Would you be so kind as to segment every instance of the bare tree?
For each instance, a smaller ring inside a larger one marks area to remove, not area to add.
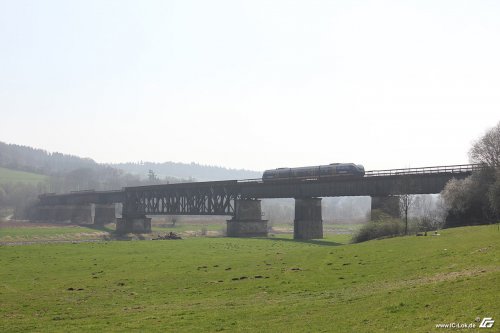
[[[461,180],[450,180],[442,192],[442,196],[448,208],[448,215],[446,220],[445,227],[491,223],[495,217],[500,217],[500,121],[496,126],[487,131],[481,138],[474,143],[469,152],[469,158],[472,163],[478,163],[482,164],[486,167],[473,173],[469,178]]]
[[[483,137],[476,141],[469,152],[469,155],[471,162],[478,163],[482,163],[488,165],[494,173],[490,182],[488,192],[487,194],[490,207],[492,211],[498,219],[500,216],[500,121],[496,126],[487,131]]]
[[[500,223],[500,169],[498,169],[496,173],[496,181],[489,187],[488,196],[490,203],[490,205],[492,209],[496,216],[498,223]]]
[[[179,220],[179,216],[175,215],[171,215],[173,216],[170,216],[170,221],[173,227],[176,227],[176,225]]]
[[[450,210],[455,211],[461,213],[465,212],[470,204],[470,193],[472,193],[473,181],[474,180],[470,177],[462,180],[455,179],[451,179],[446,185],[444,189],[441,194],[446,204]]]
[[[150,183],[157,183],[159,179],[158,178],[155,172],[151,169],[149,169],[148,174],[148,179]]]
[[[431,195],[415,195],[415,201],[413,209],[410,209],[410,216],[413,216],[417,218],[420,231],[424,231],[437,230],[444,224],[447,213],[447,210],[441,197],[435,197]]]
[[[461,180],[453,179],[448,182],[442,192],[442,196],[448,208],[448,216],[444,227],[450,227],[466,225],[474,225],[490,223],[494,215],[491,203],[488,197],[491,186],[495,182],[490,169],[477,172],[465,179]]]
[[[404,194],[399,196],[400,210],[405,219],[405,235],[409,234],[408,233],[408,213],[412,206],[414,205],[415,201],[415,196],[411,194]]]
[[[470,161],[473,163],[483,163],[493,168],[497,168],[500,167],[500,121],[496,126],[489,130],[484,136],[474,143],[472,147],[469,152]]]

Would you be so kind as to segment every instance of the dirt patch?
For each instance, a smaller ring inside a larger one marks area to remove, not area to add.
[[[443,272],[435,274],[436,275],[427,276],[415,279],[406,280],[389,282],[385,283],[380,283],[375,286],[368,287],[367,290],[373,290],[376,288],[387,291],[394,290],[411,287],[431,284],[435,283],[452,281],[464,278],[473,277],[479,276],[483,274],[491,273],[500,271],[500,267],[494,267],[490,266],[488,267],[483,267],[451,272]]]
[[[47,240],[25,241],[20,241],[4,242],[0,242],[0,246],[16,246],[23,245],[44,244],[49,244],[55,243],[53,244],[62,243],[69,243],[73,244],[82,243],[92,243],[105,242],[108,240],[102,239],[90,239],[88,240]]]
[[[291,227],[272,227],[270,230],[271,233],[278,234],[286,234],[293,233],[293,228]]]
[[[454,280],[465,277],[469,277],[476,276],[486,273],[500,271],[500,267],[487,267],[483,268],[479,268],[468,270],[459,271],[453,272],[446,272],[440,273],[435,275],[414,280],[410,280],[408,281],[410,285],[415,284],[425,284],[439,282]]]
[[[7,221],[3,220],[5,221],[0,221],[0,228],[9,228],[28,227],[32,228],[41,227],[79,227],[79,225],[68,223],[45,222],[36,222],[21,220],[11,220]]]
[[[222,231],[207,231],[204,236],[203,233],[201,231],[191,230],[187,230],[185,231],[177,233],[182,237],[184,238],[195,237],[220,237],[224,236],[224,232]]]

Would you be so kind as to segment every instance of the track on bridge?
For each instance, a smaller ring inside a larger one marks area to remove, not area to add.
[[[331,197],[340,196],[383,196],[407,194],[428,194],[441,192],[447,182],[453,178],[462,179],[472,174],[472,172],[481,169],[481,165],[469,164],[445,166],[367,171],[364,177],[357,178],[351,177],[341,177],[325,180],[320,179],[294,180],[283,182],[264,182],[260,179],[217,181],[153,185],[147,186],[128,187],[117,191],[82,191],[63,194],[46,194],[40,196],[40,204],[45,205],[63,205],[97,203],[101,204],[118,203],[124,203],[124,214],[135,215],[234,215],[234,200],[243,199],[284,198]]]

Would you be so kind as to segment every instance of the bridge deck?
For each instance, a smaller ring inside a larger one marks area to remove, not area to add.
[[[83,191],[57,195],[53,194],[40,195],[40,202],[44,205],[60,205],[94,203],[124,203],[124,213],[134,215],[138,214],[159,215],[177,214],[196,215],[232,215],[234,211],[233,202],[237,199],[280,198],[332,197],[339,196],[382,196],[408,194],[421,194],[440,193],[450,178],[466,178],[474,171],[480,169],[480,165],[455,165],[449,166],[382,170],[367,171],[364,177],[340,177],[332,179],[293,180],[282,182],[264,182],[260,179],[235,180],[152,185],[148,186],[127,187],[118,191]]]

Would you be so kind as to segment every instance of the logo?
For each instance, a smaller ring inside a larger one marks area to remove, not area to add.
[[[479,326],[479,328],[489,328],[493,327],[495,321],[490,317],[487,317],[483,318]]]

